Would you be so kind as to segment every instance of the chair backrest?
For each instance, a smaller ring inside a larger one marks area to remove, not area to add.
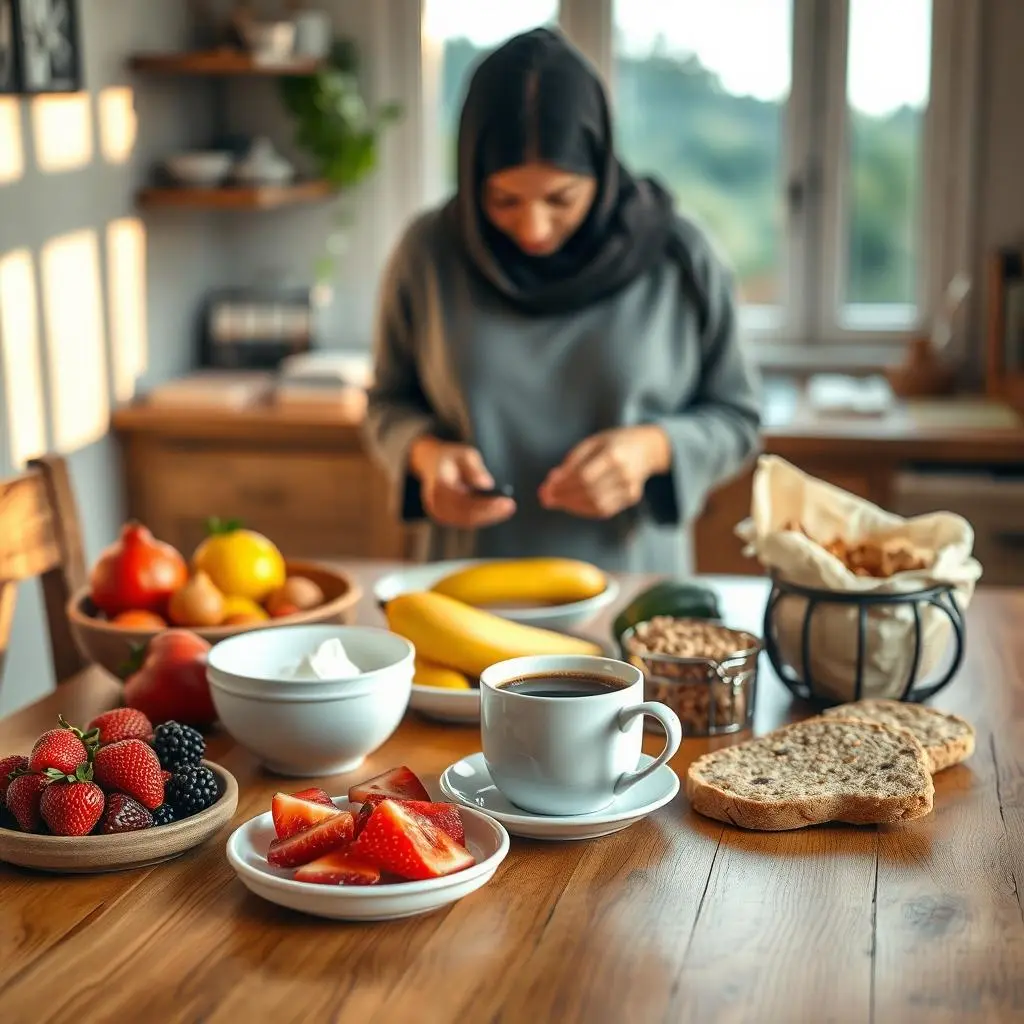
[[[0,482],[0,681],[11,634],[18,582],[37,577],[41,579],[55,676],[58,684],[87,666],[87,662],[78,652],[71,633],[65,607],[74,591],[86,583],[87,573],[77,509],[65,460],[57,456],[46,456],[29,463],[27,471],[20,476]]]

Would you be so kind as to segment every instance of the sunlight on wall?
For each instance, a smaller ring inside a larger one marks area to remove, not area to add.
[[[51,173],[73,170],[87,166],[93,158],[93,138],[91,110],[88,93],[64,96],[56,95],[43,96],[33,99],[31,108],[36,159],[41,171]]]
[[[100,91],[97,98],[97,110],[101,151],[106,162],[116,164],[124,164],[129,160],[134,149],[137,136],[137,122],[132,89],[125,86],[107,87]]]
[[[20,179],[24,173],[24,149],[22,140],[20,107],[18,99],[14,97],[0,97],[0,185],[11,183]]]
[[[96,441],[107,432],[110,410],[104,337],[99,248],[95,230],[82,230],[53,239],[43,247],[41,261],[48,372],[50,387],[52,434],[55,448],[61,452],[71,451]]]
[[[109,323],[115,401],[126,402],[133,397],[137,381],[148,368],[148,347],[146,297],[146,239],[144,226],[138,218],[123,218],[108,224],[106,239]]]
[[[40,361],[40,344],[36,292],[35,271],[31,252],[22,248],[0,256],[0,356],[3,362],[3,374],[6,387],[6,401],[10,459],[13,466],[18,469],[29,459],[45,452],[47,446],[45,408]]]

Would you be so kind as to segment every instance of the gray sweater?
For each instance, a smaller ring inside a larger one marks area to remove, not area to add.
[[[495,480],[514,486],[518,512],[508,521],[473,533],[431,526],[430,558],[555,555],[585,559],[609,571],[686,572],[690,558],[685,524],[700,512],[708,492],[739,469],[757,448],[760,422],[759,384],[738,340],[731,278],[699,229],[681,218],[677,224],[685,259],[669,257],[618,293],[577,314],[541,316],[523,314],[472,271],[435,211],[421,216],[408,229],[390,259],[383,279],[375,345],[375,377],[366,424],[366,440],[394,483],[397,513],[410,522],[424,517],[417,481],[406,471],[411,441],[426,433],[476,445]],[[672,441],[672,472],[649,480],[641,503],[608,520],[589,520],[542,508],[535,494],[546,475],[581,439],[606,428],[647,423],[659,423]]]

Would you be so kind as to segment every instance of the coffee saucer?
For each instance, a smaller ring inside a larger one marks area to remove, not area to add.
[[[450,765],[440,777],[440,787],[444,795],[452,801],[483,812],[501,823],[509,833],[526,838],[544,840],[578,840],[596,838],[623,830],[671,801],[679,791],[681,781],[671,767],[664,765],[628,790],[603,810],[582,815],[554,816],[535,814],[514,805],[496,788],[481,751]],[[648,766],[655,758],[642,754],[638,769]]]

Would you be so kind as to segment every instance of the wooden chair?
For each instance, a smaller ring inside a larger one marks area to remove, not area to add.
[[[86,583],[87,573],[77,509],[65,460],[57,456],[46,456],[30,462],[27,471],[20,476],[0,482],[0,681],[12,630],[17,583],[35,577],[41,578],[55,677],[59,684],[87,666],[87,662],[78,652],[71,633],[66,613],[66,605],[74,591]]]

